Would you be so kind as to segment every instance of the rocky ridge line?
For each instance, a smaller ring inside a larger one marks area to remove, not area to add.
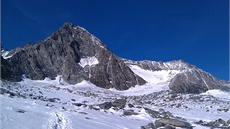
[[[62,75],[63,80],[71,84],[75,84],[85,80],[89,81],[98,86],[104,88],[114,88],[120,90],[125,90],[133,86],[138,85],[142,85],[146,83],[143,79],[133,73],[127,65],[118,57],[108,50],[108,48],[96,37],[83,28],[69,23],[65,23],[60,29],[55,32],[50,36],[44,40],[38,42],[33,45],[28,45],[24,47],[12,50],[14,52],[11,58],[5,59],[1,58],[2,62],[6,62],[1,65],[2,71],[2,79],[13,81],[19,81],[21,76],[24,75],[31,79],[37,80],[41,80],[47,77],[54,79],[58,75]],[[91,64],[89,58],[94,59],[97,63]],[[7,75],[9,74],[9,70],[11,70],[12,76],[10,79]],[[11,67],[8,69],[6,69],[7,66]],[[81,64],[83,61],[84,65]]]

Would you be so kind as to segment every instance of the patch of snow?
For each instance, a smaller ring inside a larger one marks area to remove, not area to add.
[[[9,55],[11,56],[7,55],[9,54],[9,51],[2,51],[1,54],[1,56],[5,59],[11,58],[13,55]]]
[[[95,85],[85,80],[84,80],[81,82],[74,85],[77,86],[90,86],[94,85],[95,87]]]
[[[212,90],[209,90],[204,93],[200,93],[203,95],[211,95],[217,98],[225,100],[229,100],[230,98],[230,93],[228,92],[226,92],[216,89]]]
[[[164,83],[168,81],[173,78],[176,74],[180,73],[180,71],[176,70],[163,70],[155,71],[145,70],[136,65],[130,65],[130,69],[136,74],[146,80],[148,83],[153,84]]]
[[[144,85],[140,86],[138,85],[134,87],[132,87],[127,90],[123,91],[119,91],[113,88],[109,89],[111,91],[121,94],[125,96],[142,95],[147,94],[145,95],[150,94],[156,92],[158,92],[164,90],[169,90],[168,84],[169,86],[169,81],[177,74],[181,72],[178,70],[163,70],[155,71],[145,70],[136,65],[129,65],[130,69],[137,75],[141,77],[147,81],[147,82],[149,82]]]
[[[149,83],[147,83],[147,84],[139,86],[140,85],[138,85],[134,87],[132,87],[127,90],[123,91],[119,91],[115,89],[114,88],[110,89],[109,90],[120,94],[126,96],[134,96],[145,95],[150,94],[156,92],[158,92],[164,90],[169,90],[168,83],[159,83],[154,85]]]
[[[84,68],[84,67],[88,65],[91,66],[98,64],[99,64],[99,62],[96,57],[92,56],[94,57],[81,58],[79,65]]]

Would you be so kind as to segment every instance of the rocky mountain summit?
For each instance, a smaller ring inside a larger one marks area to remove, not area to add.
[[[91,34],[85,29],[79,26],[75,26],[71,23],[65,23],[62,27],[47,38],[32,45],[27,45],[24,47],[14,49],[9,52],[2,50],[1,65],[1,78],[5,80],[14,81],[20,81],[23,74],[28,78],[35,80],[42,80],[46,78],[55,79],[56,75],[61,75],[61,80],[71,84],[76,84],[81,82],[84,80],[88,81],[99,87],[106,88],[114,88],[118,90],[126,90],[137,85],[143,85],[149,82],[145,78],[141,77],[130,68],[135,65],[135,66],[148,71],[177,70],[176,74],[172,74],[171,78],[166,81],[169,82],[168,87],[175,92],[184,93],[198,93],[206,91],[209,89],[222,88],[229,90],[229,87],[224,85],[228,83],[220,80],[205,72],[200,69],[181,60],[177,61],[165,62],[143,61],[133,61],[120,58],[114,54],[95,36]]]
[[[120,90],[125,90],[133,86],[138,85],[142,85],[146,83],[145,80],[134,74],[124,62],[118,57],[109,51],[107,47],[96,37],[83,28],[69,23],[65,23],[60,29],[55,32],[50,36],[44,40],[40,41],[33,45],[26,46],[18,50],[13,50],[14,54],[10,58],[4,59],[2,57],[2,62],[7,62],[2,64],[2,69],[5,69],[6,65],[11,67],[12,70],[16,76],[9,78],[6,75],[10,73],[6,70],[3,70],[1,74],[3,79],[11,80],[15,81],[20,76],[24,75],[29,78],[36,80],[40,80],[46,77],[53,79],[58,75],[62,75],[62,79],[67,82],[71,84],[75,84],[85,80],[89,81],[96,85],[100,87],[107,88],[114,88]]]

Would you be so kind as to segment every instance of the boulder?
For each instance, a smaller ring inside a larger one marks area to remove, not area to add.
[[[101,108],[102,109],[106,109],[107,110],[111,108],[113,106],[111,102],[105,102],[101,104],[99,104],[100,109]]]
[[[125,116],[137,115],[139,114],[133,111],[135,110],[124,110],[123,113],[124,117]]]
[[[160,119],[155,121],[155,124],[157,128],[160,127],[167,125],[171,126],[184,128],[188,129],[192,129],[192,127],[190,123],[183,121],[175,119],[167,118],[162,118]]]
[[[120,109],[124,108],[126,104],[126,99],[116,99],[116,100],[112,102],[112,106],[115,107],[119,108]]]
[[[74,105],[79,107],[84,106],[86,106],[86,104],[80,103],[71,103]]]
[[[155,125],[153,123],[149,123],[145,126],[141,126],[141,129],[156,129]]]
[[[129,109],[130,108],[133,108],[135,106],[132,104],[128,104]]]
[[[229,125],[230,125],[230,118],[226,123]]]
[[[148,113],[151,117],[155,118],[159,118],[160,117],[160,113],[159,112],[148,108],[144,108],[147,114]]]

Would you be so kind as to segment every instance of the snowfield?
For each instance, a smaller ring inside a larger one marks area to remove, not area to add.
[[[143,78],[149,83],[153,85],[157,85],[158,84],[167,82],[173,78],[176,74],[180,73],[180,71],[176,70],[163,70],[155,71],[145,70],[141,68],[136,65],[130,65],[131,70],[136,74]]]
[[[131,117],[127,118],[121,116],[123,112],[119,111],[117,112],[113,110],[107,111],[101,110],[97,111],[90,109],[87,107],[79,107],[72,105],[73,102],[80,103],[85,101],[88,104],[96,104],[102,102],[101,97],[95,98],[82,96],[81,93],[85,93],[89,92],[101,94],[100,88],[88,83],[85,81],[79,84],[75,85],[56,85],[57,81],[47,81],[47,79],[43,81],[33,81],[29,79],[25,79],[25,80],[19,83],[24,88],[23,90],[19,89],[20,94],[28,94],[31,98],[30,94],[37,95],[41,95],[47,98],[58,98],[61,100],[53,102],[20,97],[13,97],[8,94],[0,95],[1,109],[0,124],[2,129],[30,129],[34,128],[55,129],[94,129],[109,128],[116,129],[123,128],[121,129],[139,127],[140,125],[144,125],[150,121],[145,115],[137,117]],[[72,93],[69,92],[72,89],[76,91]],[[100,96],[108,97],[104,93]],[[112,94],[109,90],[108,93]],[[17,92],[16,90],[13,91]]]
[[[197,129],[209,129],[208,123],[210,124],[214,121],[225,121],[226,125],[221,123],[217,126],[225,127],[230,120],[230,93],[225,92],[218,90],[211,90],[201,94],[179,94],[171,93],[168,87],[168,80],[175,76],[179,71],[168,70],[156,71],[152,71],[144,70],[136,66],[130,66],[134,73],[146,79],[148,83],[143,86],[136,86],[125,91],[118,91],[114,89],[102,89],[89,82],[84,81],[75,85],[71,85],[63,81],[61,76],[57,76],[55,81],[47,78],[43,80],[32,80],[25,78],[20,82],[16,83],[0,81],[1,86],[0,89],[0,128],[3,129],[109,129],[139,129],[145,126],[149,123],[153,123],[162,118],[171,118],[185,121],[191,124],[192,128]],[[92,57],[93,58],[82,59],[81,63],[83,68],[86,65],[94,65],[98,63],[96,59]],[[121,100],[125,100],[124,105],[119,107],[108,105],[117,101],[118,105],[122,105]],[[180,129],[180,127],[175,128]]]
[[[85,58],[81,58],[79,65],[84,68],[84,67],[88,65],[91,66],[98,64],[99,62],[96,57],[89,57]]]

